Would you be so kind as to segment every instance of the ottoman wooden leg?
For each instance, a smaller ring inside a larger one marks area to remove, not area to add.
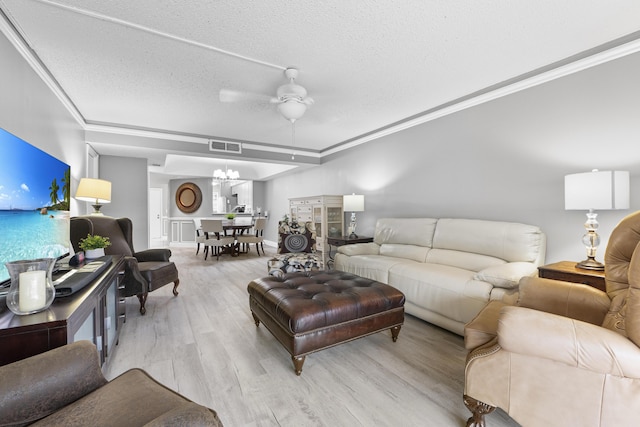
[[[392,338],[393,342],[396,342],[401,328],[401,326],[394,326],[396,327],[392,327],[391,330]]]
[[[260,321],[258,317],[252,312],[251,314],[252,314],[254,321],[255,325],[258,327],[260,323]]]
[[[301,374],[303,365],[305,360],[305,356],[292,356],[292,360],[294,365],[295,374],[299,376]]]

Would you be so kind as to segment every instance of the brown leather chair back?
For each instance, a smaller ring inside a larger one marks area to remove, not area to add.
[[[634,287],[630,287],[630,280],[639,280],[640,261],[637,248],[640,242],[640,210],[625,217],[615,228],[610,237],[605,255],[605,277],[607,294],[611,299],[610,307],[602,326],[615,331],[630,338],[638,345],[640,341],[640,319],[635,320],[634,316],[640,318],[640,283],[635,283]],[[627,330],[631,325],[631,331]],[[632,259],[634,259],[632,268]]]
[[[609,239],[604,258],[605,264],[605,271],[606,289],[609,296],[612,300],[618,295],[622,293],[629,287],[628,275],[630,262],[637,244],[640,242],[640,210],[627,216],[618,224],[611,234]]]

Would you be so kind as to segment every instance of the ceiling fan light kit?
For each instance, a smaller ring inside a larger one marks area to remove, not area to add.
[[[307,106],[305,104],[298,102],[294,100],[290,100],[278,104],[278,111],[288,120],[292,122],[302,117],[306,111]]]
[[[287,120],[292,123],[292,154],[291,159],[295,161],[295,122],[305,114],[307,107],[313,105],[314,101],[312,98],[307,96],[307,90],[294,82],[299,73],[297,69],[293,68],[287,68],[284,72],[289,82],[278,87],[276,91],[276,97],[271,97],[270,102],[277,105],[278,112]],[[226,89],[221,89],[219,96],[220,102],[230,102],[247,99],[251,97],[257,99],[264,99],[265,95],[252,94]]]

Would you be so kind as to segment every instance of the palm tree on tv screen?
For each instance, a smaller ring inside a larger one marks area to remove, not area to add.
[[[59,187],[57,183],[57,180],[54,178],[49,188],[50,192],[50,196],[52,204],[53,205],[55,205],[58,201],[58,195]]]
[[[70,169],[66,169],[64,176],[61,181],[62,181],[63,200],[67,205],[68,206],[70,199]]]

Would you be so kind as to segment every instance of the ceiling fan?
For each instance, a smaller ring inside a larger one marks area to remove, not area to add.
[[[284,73],[289,82],[278,87],[275,96],[264,95],[227,89],[221,89],[219,95],[220,102],[235,102],[249,100],[253,100],[273,103],[277,105],[278,110],[283,116],[286,119],[293,123],[296,120],[303,116],[307,108],[315,102],[312,98],[307,96],[307,92],[305,88],[295,83],[295,79],[298,77],[299,71],[294,68],[287,68]]]

